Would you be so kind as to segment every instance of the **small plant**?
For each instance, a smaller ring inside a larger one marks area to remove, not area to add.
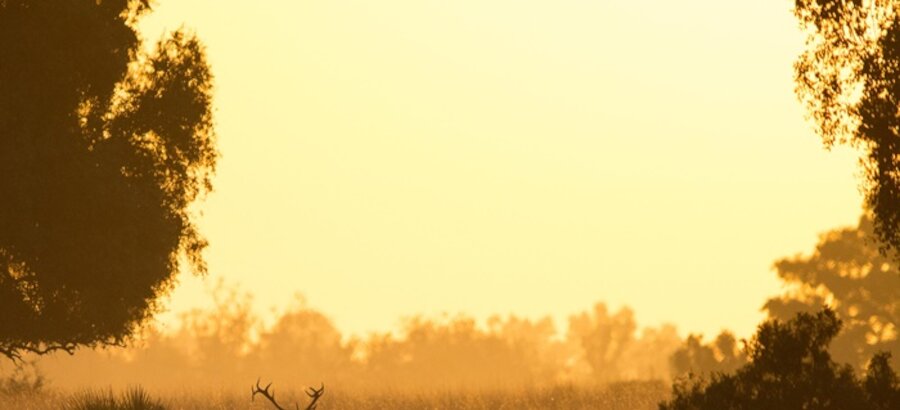
[[[160,401],[154,399],[144,390],[139,386],[130,388],[122,395],[121,410],[165,410],[165,406],[162,405]]]
[[[10,375],[0,378],[0,395],[31,395],[39,393],[44,389],[46,380],[44,376],[39,371],[33,362],[17,362],[14,369]]]
[[[107,390],[90,390],[82,392],[76,395],[71,399],[66,407],[66,410],[166,410],[165,406],[159,401],[154,399],[140,386],[136,386],[128,389],[118,398],[111,389]]]

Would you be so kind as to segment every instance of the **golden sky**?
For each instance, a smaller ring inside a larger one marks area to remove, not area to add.
[[[641,326],[673,321],[681,331],[712,333],[727,327],[747,337],[762,317],[759,307],[780,288],[770,264],[777,258],[811,250],[819,232],[856,222],[861,202],[856,185],[856,160],[848,150],[824,151],[793,94],[792,64],[803,44],[787,1],[752,2],[637,0],[390,0],[268,1],[157,0],[156,12],[141,24],[150,39],[184,24],[205,41],[216,78],[216,112],[222,157],[213,192],[202,206],[201,228],[211,243],[207,253],[211,279],[222,278],[254,294],[260,311],[287,304],[297,292],[334,320],[341,331],[359,333],[393,328],[404,315],[465,312],[480,318],[495,313],[564,318],[599,301],[633,307]],[[175,312],[206,303],[201,279],[187,277],[169,303]]]

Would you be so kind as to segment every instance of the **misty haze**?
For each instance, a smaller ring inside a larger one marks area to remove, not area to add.
[[[254,3],[205,0],[0,0],[0,409],[133,409],[899,409],[900,398],[900,0],[804,0],[739,4],[704,0],[687,4],[654,0],[525,2],[512,0],[272,1]]]

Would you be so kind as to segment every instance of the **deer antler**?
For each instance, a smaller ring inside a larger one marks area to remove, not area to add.
[[[251,402],[257,394],[260,394],[268,400],[279,410],[287,410],[276,402],[274,391],[269,392],[269,389],[272,384],[271,382],[264,387],[260,387],[260,379],[258,378],[255,387],[251,385]],[[324,384],[322,383],[319,389],[316,389],[311,387],[306,390],[306,394],[312,399],[310,403],[305,410],[315,410],[317,407],[317,402],[324,393]],[[295,408],[299,409],[299,407],[295,403]]]
[[[260,385],[260,377],[257,381],[255,387],[251,386],[251,401],[253,401],[256,395],[260,394],[267,399],[279,410],[287,410],[278,404],[275,399],[275,394],[273,390],[270,394],[269,388],[272,384],[271,382],[263,388]]]
[[[306,393],[311,399],[311,403],[307,406],[306,410],[315,410],[317,407],[317,402],[320,397],[324,394],[324,383],[322,383],[319,389],[317,389],[310,387],[307,389]]]

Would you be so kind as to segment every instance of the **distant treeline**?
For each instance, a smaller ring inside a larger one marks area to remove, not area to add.
[[[645,328],[638,332],[633,313],[628,307],[612,312],[601,302],[592,309],[569,317],[568,330],[560,335],[551,319],[530,320],[516,317],[492,317],[482,324],[467,316],[436,319],[417,317],[406,320],[399,334],[372,334],[365,338],[344,337],[326,316],[298,301],[295,307],[280,315],[272,326],[263,329],[260,319],[251,313],[249,297],[227,287],[220,287],[215,292],[216,307],[209,311],[195,311],[183,316],[176,331],[168,335],[150,327],[131,347],[124,349],[80,350],[73,356],[58,354],[42,358],[37,366],[40,372],[56,387],[75,387],[86,383],[119,385],[138,384],[159,388],[227,386],[244,388],[259,377],[286,386],[316,385],[323,381],[332,386],[356,389],[392,389],[439,390],[463,387],[488,389],[564,383],[600,383],[622,380],[668,380],[672,373],[669,363],[670,357],[683,342],[673,326]]]
[[[36,369],[57,387],[72,387],[86,384],[141,385],[160,388],[210,387],[245,388],[258,377],[285,386],[317,385],[323,381],[330,385],[356,389],[446,389],[464,386],[488,389],[553,384],[584,384],[634,380],[670,380],[687,373],[731,372],[747,363],[745,345],[726,330],[708,342],[697,334],[681,339],[672,325],[638,329],[633,313],[627,306],[613,312],[603,303],[569,317],[567,326],[561,333],[550,318],[535,320],[495,316],[480,324],[466,316],[438,318],[414,317],[406,320],[400,331],[359,337],[342,335],[327,317],[299,300],[267,327],[251,311],[251,297],[232,287],[221,285],[213,290],[214,309],[184,314],[174,332],[162,332],[149,325],[130,347],[95,351],[83,348],[74,355],[56,354],[39,359]],[[769,299],[762,308],[773,318],[787,320],[799,312],[816,312],[824,305],[830,305],[844,326],[828,348],[836,361],[849,364],[862,373],[876,351],[893,352],[891,367],[900,368],[900,342],[897,331],[900,314],[900,280],[896,259],[880,254],[869,217],[862,217],[858,227],[839,229],[823,234],[813,253],[779,260],[773,265],[786,286],[783,294]]]

